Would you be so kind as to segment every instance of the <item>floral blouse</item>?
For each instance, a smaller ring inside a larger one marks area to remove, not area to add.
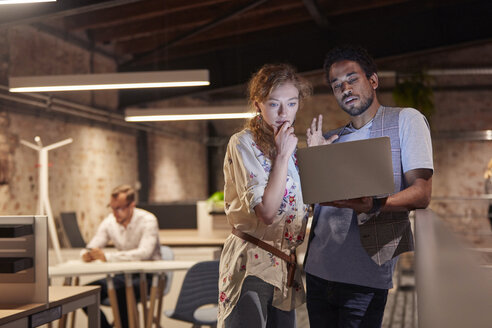
[[[266,242],[288,254],[302,243],[304,239],[308,214],[308,206],[303,204],[295,153],[289,160],[285,191],[281,205],[272,225],[266,225],[257,218],[253,208],[261,202],[268,179],[272,164],[255,143],[252,134],[249,130],[244,130],[232,136],[229,142],[224,162],[225,190],[225,209],[229,223],[236,228]],[[218,327],[223,327],[225,318],[229,315],[238,301],[243,282],[247,276],[253,275],[274,286],[273,306],[285,311],[291,310],[305,302],[305,294],[299,268],[296,272],[294,284],[291,288],[286,287],[287,275],[287,266],[286,262],[257,246],[231,234],[226,240],[222,251],[220,263]]]

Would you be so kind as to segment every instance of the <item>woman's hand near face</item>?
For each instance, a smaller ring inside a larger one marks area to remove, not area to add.
[[[279,128],[281,129],[274,128],[275,138],[275,142],[277,150],[277,156],[281,156],[284,157],[289,158],[295,150],[297,145],[298,139],[294,133],[294,128],[290,124],[286,122]]]
[[[322,115],[319,115],[318,119],[314,118],[311,124],[310,128],[307,129],[306,133],[307,139],[307,143],[308,147],[323,145],[330,144],[337,139],[338,139],[338,135],[334,135],[327,139],[325,139],[322,133]]]
[[[262,201],[254,208],[257,218],[267,225],[273,224],[282,201],[285,190],[288,165],[289,160],[296,148],[298,140],[294,133],[294,129],[287,121],[279,128],[273,127],[275,136],[275,143],[277,150],[277,156],[275,160],[269,176],[268,182],[265,188]]]

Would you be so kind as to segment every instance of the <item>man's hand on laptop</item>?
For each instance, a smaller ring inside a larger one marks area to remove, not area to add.
[[[354,210],[358,214],[365,213],[371,215],[378,215],[381,210],[381,208],[385,206],[388,197],[361,197],[359,198],[320,203],[321,206],[330,206],[340,208],[350,208]]]
[[[343,200],[320,203],[321,206],[330,206],[340,208],[350,208],[354,210],[357,214],[362,213],[366,213],[370,212],[373,206],[373,197],[362,197],[360,198],[351,199],[347,200]]]
[[[324,137],[322,133],[322,115],[318,115],[318,119],[313,118],[311,125],[306,131],[307,143],[308,147],[323,145],[330,144],[338,138],[338,135],[334,135],[326,139]]]

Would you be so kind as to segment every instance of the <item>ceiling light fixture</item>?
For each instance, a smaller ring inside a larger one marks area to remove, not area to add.
[[[248,111],[248,107],[245,105],[238,106],[233,106],[192,107],[156,109],[140,109],[130,108],[125,111],[125,120],[129,122],[163,121],[196,120],[234,119],[241,119],[255,117],[256,113]]]
[[[0,5],[17,4],[38,3],[47,2],[56,2],[56,0],[0,0]]]
[[[74,75],[38,76],[24,77],[9,77],[9,92],[44,92],[67,91],[94,90],[124,89],[147,88],[181,87],[204,86],[210,85],[208,70],[178,70],[174,71],[156,71],[142,72],[120,73],[96,74]]]

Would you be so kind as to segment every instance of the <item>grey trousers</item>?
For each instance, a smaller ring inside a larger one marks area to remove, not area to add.
[[[287,311],[283,311],[272,306],[273,294],[274,288],[273,286],[254,276],[248,276],[245,280],[242,287],[240,298],[230,315],[225,320],[225,328],[296,328],[296,317],[295,310]],[[254,296],[255,304],[250,300],[245,297]],[[261,313],[253,313],[258,312],[257,308],[261,309]]]

